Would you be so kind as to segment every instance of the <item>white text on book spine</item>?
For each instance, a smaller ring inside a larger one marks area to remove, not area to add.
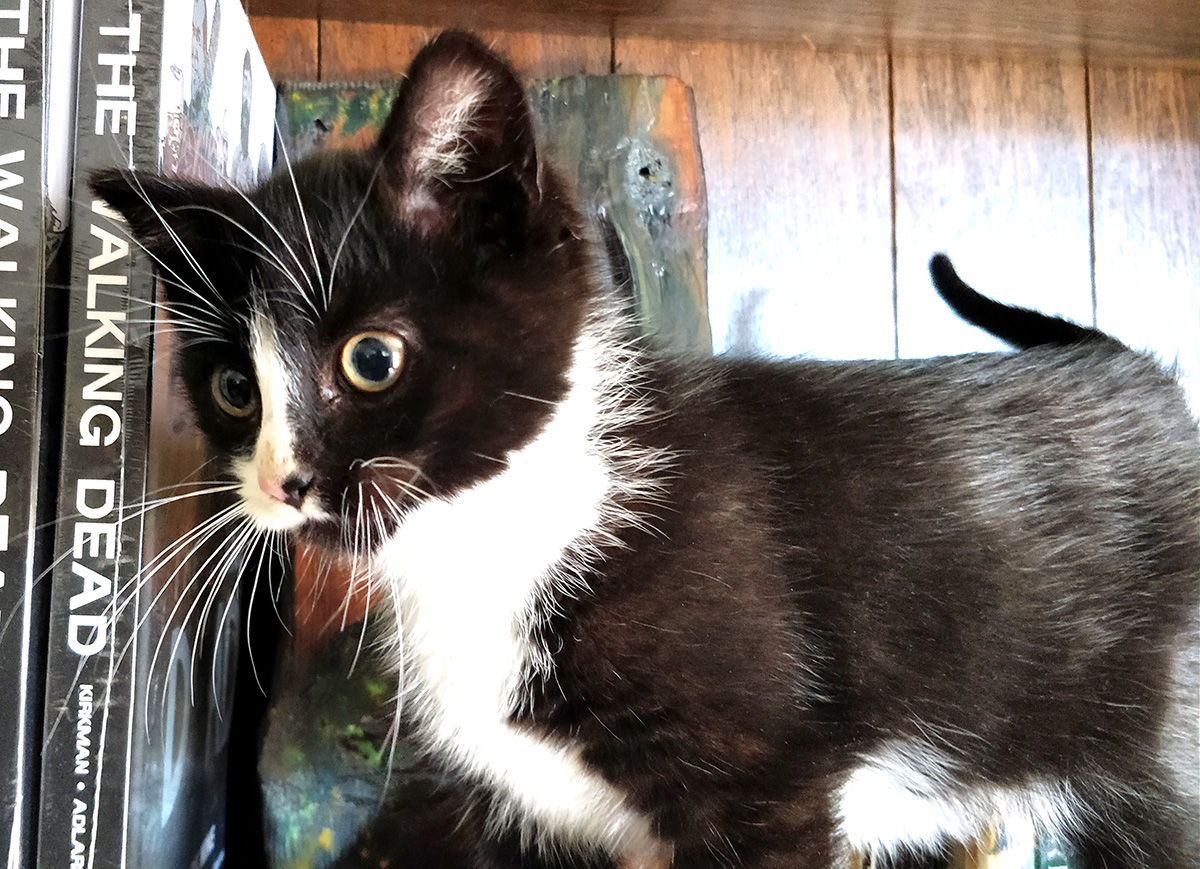
[[[100,26],[99,35],[125,40],[127,50],[121,53],[101,52],[97,56],[96,101],[95,135],[120,134],[132,135],[136,127],[136,96],[133,81],[133,69],[136,63],[136,55],[140,48],[140,14],[130,13],[128,26]],[[99,70],[106,67],[110,70],[107,81]],[[110,122],[105,130],[105,118]]]
[[[24,119],[26,104],[26,86],[24,82],[24,68],[12,66],[12,53],[24,51],[29,27],[29,0],[19,0],[14,4],[10,2],[0,4],[0,119],[9,118]],[[15,29],[16,36],[10,32]]]

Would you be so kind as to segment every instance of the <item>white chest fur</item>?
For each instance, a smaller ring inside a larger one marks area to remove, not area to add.
[[[543,432],[525,448],[509,456],[509,464],[503,473],[449,500],[430,500],[407,517],[401,529],[376,552],[375,572],[389,590],[399,621],[396,660],[424,734],[440,754],[502,794],[504,805],[498,823],[514,822],[546,841],[572,841],[638,860],[638,855],[659,850],[647,820],[629,806],[625,796],[583,763],[577,747],[551,742],[507,723],[522,690],[521,680],[531,662],[544,665],[545,657],[532,643],[528,623],[537,598],[558,583],[571,581],[558,567],[572,550],[601,527],[612,484],[609,464],[589,440],[597,413],[588,383],[578,381]]]

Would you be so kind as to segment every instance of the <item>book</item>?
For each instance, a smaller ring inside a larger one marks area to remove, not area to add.
[[[56,429],[49,416],[57,411],[60,354],[51,345],[59,327],[57,314],[64,299],[52,289],[63,277],[55,255],[66,228],[70,163],[72,155],[76,4],[69,0],[35,3],[11,0],[0,4],[0,662],[0,695],[8,699],[0,708],[0,834],[7,838],[7,867],[17,869],[35,866],[34,820],[39,778],[40,730],[44,685],[45,607],[49,584],[37,581],[47,562],[47,524],[53,514]]]
[[[89,171],[125,167],[230,184],[247,184],[269,169],[273,138],[274,88],[237,0],[82,0],[79,81],[62,432],[47,656],[38,865],[90,869],[94,867],[218,867],[224,858],[226,760],[240,620],[235,557],[217,548],[224,537],[200,534],[223,504],[215,481],[202,479],[208,455],[171,374],[171,345],[176,338],[156,303],[159,289],[154,264],[131,240],[122,223],[85,185]]]
[[[367,597],[346,594],[347,581],[318,571],[313,556],[301,548],[296,554],[293,582],[291,636],[282,650],[272,692],[261,762],[271,864],[279,869],[320,869],[334,864],[349,848],[362,866],[387,860],[374,853],[374,841],[411,843],[414,860],[425,866],[464,860],[446,842],[457,820],[453,809],[443,806],[437,770],[422,762],[409,739],[394,740],[395,678],[373,659]],[[710,354],[705,268],[707,211],[692,91],[676,78],[656,76],[614,75],[571,77],[532,84],[528,96],[550,159],[576,189],[583,208],[599,229],[607,248],[615,286],[641,328],[678,353]],[[284,149],[295,159],[319,148],[362,147],[372,144],[390,110],[396,84],[300,84],[282,85],[277,122]]]

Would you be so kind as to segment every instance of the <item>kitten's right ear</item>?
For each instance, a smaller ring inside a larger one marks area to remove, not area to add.
[[[421,236],[431,238],[489,227],[519,232],[528,205],[540,195],[533,119],[522,84],[510,65],[471,34],[451,31],[441,34],[420,51],[410,67],[375,146],[380,162],[383,195],[394,218]]]
[[[151,256],[159,267],[169,302],[183,302],[187,293],[212,296],[215,282],[206,274],[210,265],[226,269],[244,259],[253,212],[236,192],[125,169],[109,169],[92,172],[87,182],[94,195],[125,220],[133,237]]]

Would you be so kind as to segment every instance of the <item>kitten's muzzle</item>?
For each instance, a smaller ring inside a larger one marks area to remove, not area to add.
[[[282,480],[260,469],[258,476],[258,484],[261,490],[272,499],[297,510],[301,508],[305,498],[312,488],[314,480],[314,476],[311,472],[302,470],[294,471]]]

